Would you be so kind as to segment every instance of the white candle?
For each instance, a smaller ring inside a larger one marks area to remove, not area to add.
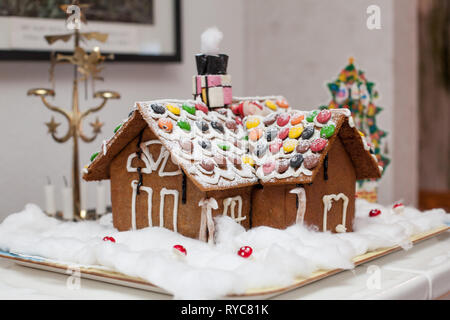
[[[101,183],[100,182],[97,186],[97,197],[96,214],[101,215],[106,213],[106,191],[105,186]]]
[[[62,191],[63,199],[63,218],[66,220],[73,220],[73,212],[74,214],[73,207],[73,200],[72,189],[73,188],[65,186],[67,187],[63,187]]]
[[[56,213],[55,193],[55,190],[53,185],[52,184],[48,184],[44,186],[45,199],[46,205],[46,213],[49,215],[54,216]]]
[[[87,186],[88,188],[87,183],[86,183],[83,181],[81,181],[80,188],[80,209],[83,211],[87,211]]]

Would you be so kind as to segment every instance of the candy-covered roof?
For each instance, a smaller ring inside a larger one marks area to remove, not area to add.
[[[84,179],[89,180],[109,179],[109,163],[119,152],[147,126],[154,132],[166,149],[170,151],[172,158],[202,191],[242,187],[256,184],[295,183],[311,183],[335,139],[339,136],[351,158],[356,172],[357,179],[378,178],[381,174],[376,159],[371,155],[369,146],[354,126],[349,110],[343,109],[315,111],[310,112],[291,109],[284,98],[279,96],[263,97],[233,98],[233,106],[210,110],[202,102],[191,100],[161,100],[141,102],[136,103],[134,111],[110,140],[104,142],[102,149],[85,170]]]

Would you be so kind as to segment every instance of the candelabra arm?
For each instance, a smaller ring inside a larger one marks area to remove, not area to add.
[[[98,134],[98,132],[95,132],[92,137],[87,137],[81,129],[80,129],[78,133],[80,137],[84,142],[89,143],[95,140]]]
[[[107,98],[103,98],[103,100],[100,104],[99,106],[90,108],[85,111],[81,113],[80,120],[88,116],[89,114],[97,112],[101,110],[106,104],[108,100]]]
[[[63,109],[52,105],[46,100],[45,96],[41,96],[41,99],[43,103],[46,107],[52,111],[59,113],[65,117],[68,120],[69,124],[70,124],[72,120],[71,118],[71,114],[70,114],[66,111]]]
[[[41,99],[43,103],[46,107],[52,111],[60,114],[64,116],[68,121],[68,128],[67,132],[64,136],[60,137],[56,136],[55,131],[50,133],[52,137],[56,142],[60,143],[63,143],[67,141],[71,138],[73,134],[72,117],[68,112],[61,108],[52,105],[46,100],[45,96],[41,96]]]

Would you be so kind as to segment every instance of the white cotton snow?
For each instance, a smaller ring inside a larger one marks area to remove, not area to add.
[[[204,299],[219,298],[232,293],[238,294],[250,289],[288,285],[301,276],[306,277],[316,270],[341,268],[346,269],[353,268],[352,258],[374,249],[398,245],[406,249],[411,246],[410,236],[450,223],[450,217],[442,209],[423,212],[407,207],[402,214],[395,214],[391,209],[357,199],[356,205],[355,232],[338,234],[322,233],[297,225],[282,230],[266,227],[255,228],[248,231],[228,217],[216,217],[216,244],[212,245],[186,237],[160,227],[151,227],[135,231],[119,232],[112,227],[111,214],[104,216],[98,222],[62,222],[46,216],[36,205],[27,205],[23,211],[7,217],[0,226],[0,248],[5,251],[27,255],[37,256],[70,264],[101,266],[132,276],[140,277],[174,294],[175,298],[186,299]],[[246,260],[237,255],[239,248],[246,245],[253,247],[252,257]],[[171,248],[176,244],[181,244],[188,250],[185,258],[174,255]],[[376,217],[369,217],[368,212],[374,208],[380,209],[383,213]],[[116,243],[101,241],[106,236],[115,237]]]
[[[215,55],[219,54],[219,45],[223,38],[223,35],[221,31],[216,27],[211,27],[204,31],[201,35],[201,52],[204,54],[211,55]]]

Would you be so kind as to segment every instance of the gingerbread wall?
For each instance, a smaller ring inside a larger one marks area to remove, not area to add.
[[[162,222],[160,218],[161,192],[164,189],[178,194],[177,219],[176,223],[178,232],[188,237],[197,238],[199,230],[201,214],[201,208],[197,205],[205,195],[186,176],[186,203],[182,201],[183,190],[182,189],[183,177],[182,173],[172,176],[160,176],[159,172],[164,161],[163,161],[149,174],[142,173],[143,183],[139,193],[136,197],[135,206],[136,217],[135,224],[136,229],[143,228],[149,226],[148,202],[149,198],[145,188],[151,188],[152,192],[151,211],[152,226],[160,226],[161,222],[164,227],[174,231],[174,213],[175,197],[171,194],[164,196]],[[137,182],[139,178],[138,172],[128,172],[127,163],[129,156],[137,151],[139,137],[135,137],[112,161],[110,169],[111,179],[111,198],[113,209],[113,225],[121,231],[131,230],[132,226],[133,181]],[[142,136],[142,142],[155,141],[155,144],[149,145],[148,150],[156,162],[161,152],[162,146],[150,129],[146,127]],[[173,172],[178,170],[178,166],[173,163],[169,157],[163,172]],[[146,167],[144,161],[135,158],[130,161],[130,168]]]
[[[251,228],[251,216],[250,218],[251,210],[251,199],[252,187],[246,187],[242,188],[224,190],[212,191],[207,192],[207,198],[213,198],[217,201],[218,205],[218,209],[212,211],[213,218],[214,217],[224,214],[225,202],[226,198],[234,198],[234,214],[236,221],[247,229]],[[227,213],[226,215],[231,217],[233,209],[233,202],[228,205]],[[240,198],[241,204],[241,218],[239,218],[239,202],[238,198]]]
[[[321,167],[313,183],[309,185],[302,185],[306,193],[306,210],[304,218],[304,224],[317,226],[322,231],[323,227],[324,209],[323,196],[342,193],[348,198],[348,202],[345,226],[349,232],[352,231],[352,225],[355,207],[354,203],[355,185],[356,180],[355,175],[355,171],[350,158],[343,146],[340,139],[336,139],[328,154],[328,167],[327,171],[328,179],[324,180],[324,166]],[[252,203],[252,216],[253,227],[265,225],[276,228],[285,228],[295,223],[297,212],[297,195],[289,193],[291,190],[300,186],[293,184],[285,185],[284,184],[255,188],[253,192]],[[332,201],[332,206],[327,215],[327,230],[335,231],[336,226],[342,222],[343,212],[343,200]]]
[[[340,139],[336,139],[333,146],[328,153],[328,179],[324,180],[324,167],[322,166],[317,174],[313,184],[305,186],[306,195],[307,201],[305,217],[305,224],[317,226],[323,232],[324,208],[323,197],[327,195],[343,193],[348,199],[348,203],[345,226],[348,232],[352,231],[352,225],[354,217],[355,205],[355,189],[356,177],[354,168],[351,160],[344,148]],[[344,200],[332,201],[332,206],[327,215],[327,230],[334,232],[337,225],[342,223],[343,209]]]

